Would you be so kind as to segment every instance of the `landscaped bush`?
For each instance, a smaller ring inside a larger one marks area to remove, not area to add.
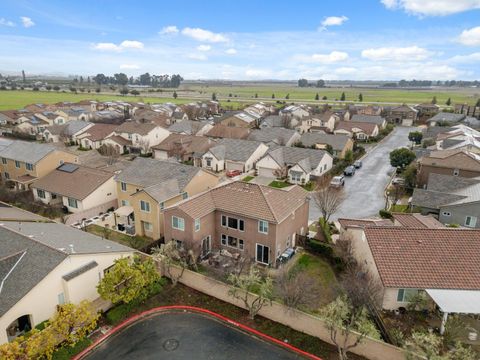
[[[52,356],[52,360],[68,360],[85,349],[92,344],[92,340],[88,338],[84,338],[72,346],[64,346],[55,351]]]
[[[319,220],[319,224],[325,239],[327,242],[331,243],[332,241],[331,233],[330,229],[330,225],[322,216]]]
[[[333,248],[332,246],[313,239],[310,239],[308,243],[311,251],[318,254],[323,255],[328,258],[329,258],[333,257],[334,251],[333,253]]]
[[[381,218],[388,219],[392,219],[393,217],[393,215],[388,211],[382,209],[379,211],[379,215]]]

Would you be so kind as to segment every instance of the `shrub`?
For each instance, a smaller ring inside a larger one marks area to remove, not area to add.
[[[393,216],[389,211],[381,209],[379,212],[379,216],[382,218],[387,219],[392,219],[393,217]]]
[[[92,340],[88,338],[84,338],[72,346],[64,346],[55,351],[52,356],[52,360],[68,360],[74,357],[74,356],[82,351],[92,344]]]
[[[332,246],[310,238],[309,242],[309,246],[312,252],[323,255],[328,258],[334,257],[333,256],[333,248]]]
[[[322,216],[319,220],[319,224],[326,241],[328,241],[330,244],[332,241],[330,227],[330,225]]]

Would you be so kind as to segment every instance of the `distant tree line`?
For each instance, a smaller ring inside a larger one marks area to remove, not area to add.
[[[107,76],[101,73],[100,73],[95,76],[91,79],[98,85],[119,85],[123,86],[130,85],[140,85],[156,87],[173,88],[178,88],[184,79],[178,74],[170,75],[157,75],[146,73],[142,74],[138,77],[134,78],[133,76],[129,77],[124,73],[117,73],[112,76]]]
[[[310,82],[306,79],[303,78],[298,80],[298,87],[314,87],[321,88],[325,87],[325,81],[321,79],[316,81],[317,82],[308,83]]]
[[[402,79],[401,81],[395,82],[384,83],[382,87],[422,87],[439,86],[454,87],[452,86],[463,87],[480,86],[480,81],[478,80],[471,81],[455,80],[440,81],[422,80],[406,80]]]

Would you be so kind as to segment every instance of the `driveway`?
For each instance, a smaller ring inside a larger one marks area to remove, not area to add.
[[[105,341],[83,359],[88,360],[125,360],[129,359],[158,360],[187,360],[191,359],[202,360],[219,359],[238,360],[243,359],[272,360],[282,359],[284,360],[303,359],[305,358],[286,349],[265,341],[222,323],[209,317],[193,313],[176,313],[159,314],[140,320]]]
[[[378,211],[384,208],[385,204],[384,191],[394,170],[389,161],[389,154],[392,150],[400,147],[409,145],[408,133],[416,129],[413,127],[396,127],[390,135],[385,140],[369,151],[363,160],[363,166],[351,177],[346,177],[345,184],[345,199],[340,208],[331,218],[332,221],[342,217],[353,218],[366,218],[374,216],[378,216]],[[313,200],[310,202],[310,220],[317,220],[321,215],[319,210]]]

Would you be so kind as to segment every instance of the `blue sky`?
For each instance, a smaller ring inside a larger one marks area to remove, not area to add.
[[[121,71],[133,76],[144,72],[157,73],[179,73],[189,79],[296,79],[303,77],[310,79],[395,80],[404,79],[480,79],[480,0],[426,0],[262,1],[256,0],[224,1],[118,1],[0,0],[0,72],[54,73],[87,75],[101,72],[109,74]]]

